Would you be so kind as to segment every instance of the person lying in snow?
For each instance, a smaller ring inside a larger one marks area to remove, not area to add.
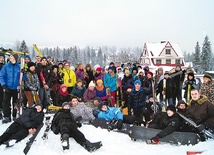
[[[29,134],[33,134],[37,131],[36,130],[40,125],[43,121],[44,117],[44,114],[42,110],[43,107],[42,104],[38,103],[34,106],[23,111],[23,114],[12,123],[0,137],[0,145],[4,144],[8,147],[12,146],[16,143],[27,137]]]
[[[63,150],[69,149],[69,137],[73,137],[77,143],[78,143],[82,146],[88,151],[91,152],[95,151],[101,147],[102,145],[101,141],[95,143],[91,143],[91,142],[87,140],[82,132],[78,130],[78,127],[81,127],[81,123],[76,122],[73,115],[70,111],[70,103],[68,102],[64,102],[62,105],[62,109],[59,110],[54,116],[52,123],[51,130],[56,134],[61,134],[61,138]]]

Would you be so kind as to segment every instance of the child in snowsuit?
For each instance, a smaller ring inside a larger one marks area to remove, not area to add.
[[[82,132],[78,130],[78,127],[81,127],[81,123],[76,122],[72,113],[70,113],[70,103],[68,102],[64,102],[62,105],[62,109],[59,110],[54,116],[52,123],[51,130],[56,134],[61,134],[62,146],[64,150],[67,149],[69,149],[69,137],[73,137],[77,143],[78,143],[82,146],[88,151],[91,152],[95,151],[101,147],[102,145],[102,143],[100,141],[95,143],[92,143],[87,140]]]

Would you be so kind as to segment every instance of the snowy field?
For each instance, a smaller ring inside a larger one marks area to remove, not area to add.
[[[94,154],[95,155],[135,155],[133,154],[140,155],[181,155],[186,155],[188,151],[204,151],[203,155],[214,155],[214,140],[209,140],[206,142],[201,142],[196,145],[192,146],[179,146],[167,144],[149,145],[142,141],[131,141],[128,135],[121,133],[113,132],[108,132],[106,129],[96,128],[90,125],[83,125],[80,129],[85,135],[87,139],[91,141],[91,142],[95,142],[101,140],[103,145],[100,149],[95,152],[91,153],[87,152],[83,147],[78,144],[70,137],[70,149],[63,153],[60,141],[60,135],[54,135],[50,130],[47,140],[42,140],[41,136],[42,137],[45,127],[44,125],[33,144],[30,151],[29,150],[28,155],[63,155],[67,154],[84,155]],[[23,150],[27,141],[29,137],[18,143],[11,148],[7,148],[3,145],[0,146],[0,151],[1,155],[20,155],[24,154]],[[3,133],[10,124],[0,124],[0,133]]]

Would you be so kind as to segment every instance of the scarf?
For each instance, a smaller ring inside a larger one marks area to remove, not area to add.
[[[97,86],[96,85],[96,89],[99,91],[102,91],[104,88],[103,84],[101,87]]]
[[[68,95],[68,91],[63,92],[61,88],[59,91],[59,93],[63,96],[67,96]]]

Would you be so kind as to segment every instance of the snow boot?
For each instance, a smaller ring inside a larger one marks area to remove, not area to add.
[[[85,140],[87,141],[83,143],[82,146],[89,152],[93,152],[100,148],[102,146],[102,142],[101,141],[93,143],[89,142],[91,141]]]
[[[68,150],[69,148],[69,136],[66,132],[65,134],[63,134],[61,138],[62,144],[63,151],[64,150]]]
[[[11,122],[11,118],[9,117],[3,117],[2,124]]]

